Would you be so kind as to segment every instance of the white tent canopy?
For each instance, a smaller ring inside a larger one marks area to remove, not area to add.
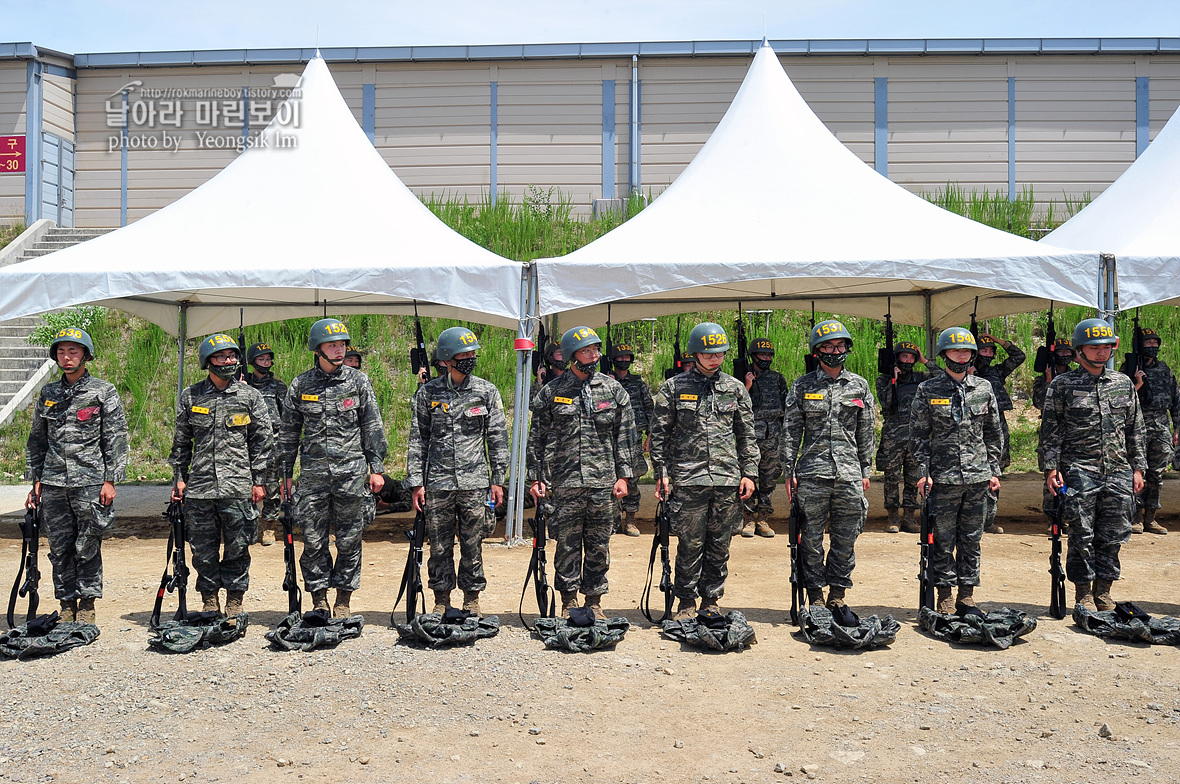
[[[522,265],[481,248],[444,225],[404,186],[368,140],[340,94],[324,61],[318,55],[309,62],[290,101],[298,101],[298,127],[280,125],[277,118],[261,133],[262,144],[247,150],[216,176],[181,199],[127,227],[85,243],[0,270],[0,321],[85,303],[107,305],[142,316],[176,335],[180,303],[187,303],[188,333],[198,335],[238,325],[240,306],[247,324],[327,313],[410,313],[416,299],[421,313],[514,327],[520,315]],[[294,146],[278,147],[280,137],[294,137]]]
[[[1057,246],[1111,254],[1116,257],[1119,300],[1119,308],[1126,309],[1164,301],[1180,305],[1180,276],[1176,273],[1180,258],[1180,120],[1178,111],[1134,163],[1094,201],[1042,240]]]
[[[562,313],[563,323],[603,323],[608,302],[614,322],[738,302],[754,307],[808,308],[881,318],[889,296],[895,321],[939,327],[966,322],[978,296],[979,318],[1047,307],[1049,300],[1093,306],[1098,301],[1098,255],[1063,251],[1003,232],[942,210],[874,172],[832,135],[797,92],[771,48],[764,42],[724,118],[692,162],[663,194],[632,220],[566,257],[536,261],[539,315]]]

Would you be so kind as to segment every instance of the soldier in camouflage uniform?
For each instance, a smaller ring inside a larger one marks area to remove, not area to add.
[[[987,491],[999,491],[1000,458],[1003,440],[997,403],[990,383],[969,373],[976,349],[975,337],[966,328],[948,328],[940,334],[936,348],[947,369],[920,384],[911,399],[910,445],[920,473],[914,489],[924,497],[929,493],[934,524],[931,568],[937,593],[936,610],[945,614],[976,606],[973,589],[980,584],[981,541],[987,513]],[[951,591],[957,584],[958,596],[952,600]]]
[[[1046,391],[1053,378],[1069,371],[1074,360],[1074,351],[1069,337],[1060,337],[1055,340],[1052,350],[1053,364],[1033,380],[1031,403],[1039,411],[1043,410]],[[1052,516],[1055,504],[1054,496],[1050,491],[1047,484],[1042,485],[1042,510],[1047,517]],[[1038,468],[1045,475],[1043,445],[1039,427],[1037,448]],[[1049,520],[1050,536],[1052,533],[1052,519]]]
[[[1000,409],[1001,425],[1004,436],[1003,454],[1000,463],[1001,472],[1011,464],[1009,437],[1009,429],[1006,417],[1007,412],[1013,410],[1013,404],[1006,387],[1006,379],[1026,360],[1026,354],[1010,341],[998,338],[985,332],[978,335],[978,350],[975,360],[975,374],[991,383]],[[985,532],[995,534],[1003,534],[1003,529],[995,523],[998,507],[999,492],[989,490],[988,518]],[[1006,354],[1005,360],[999,366],[991,365],[996,356],[996,345],[1003,347]]]
[[[226,334],[215,334],[201,341],[198,357],[200,368],[208,371],[208,377],[184,390],[179,397],[173,444],[169,462],[174,472],[172,500],[184,502],[188,536],[204,612],[221,613],[219,590],[226,589],[225,615],[234,618],[243,611],[244,595],[249,586],[250,545],[256,541],[258,512],[254,505],[266,499],[266,481],[272,478],[273,430],[266,401],[253,386],[234,382],[240,369],[240,347]]]
[[[627,392],[631,402],[636,432],[636,450],[633,465],[633,475],[628,480],[628,494],[621,499],[620,506],[625,516],[621,530],[625,535],[635,537],[641,535],[635,521],[641,498],[639,479],[648,472],[649,467],[644,455],[647,450],[647,438],[654,406],[652,395],[643,378],[630,372],[635,357],[633,349],[626,343],[615,346],[611,359],[613,368],[612,374]]]
[[[485,533],[488,495],[498,507],[504,500],[503,488],[509,462],[508,432],[500,393],[493,384],[472,374],[480,345],[475,335],[464,327],[453,327],[443,331],[438,340],[437,356],[447,367],[449,375],[431,380],[419,388],[412,401],[413,414],[407,453],[407,483],[412,489],[415,510],[425,509],[427,532],[431,547],[428,565],[429,585],[435,595],[434,613],[444,613],[450,604],[450,593],[457,584],[464,594],[463,609],[479,615],[478,595],[486,588],[482,557],[482,540]],[[453,552],[456,533],[459,539],[460,559],[457,581]]]
[[[918,514],[917,482],[922,475],[909,443],[910,408],[919,385],[931,377],[932,373],[914,370],[916,364],[929,365],[918,345],[912,342],[900,341],[893,346],[894,366],[890,374],[879,374],[876,380],[876,393],[881,406],[883,419],[881,438],[876,455],[876,466],[884,475],[884,501],[888,516],[886,532],[895,533],[901,530],[910,533],[917,533],[920,527],[916,519]]]
[[[301,472],[298,489],[294,496],[294,514],[303,534],[304,551],[299,561],[307,590],[312,594],[314,609],[328,611],[327,588],[337,589],[332,613],[338,617],[348,617],[350,596],[359,586],[363,530],[372,522],[375,512],[375,494],[381,492],[387,445],[382,420],[370,381],[364,374],[341,364],[350,339],[345,325],[335,319],[322,319],[311,326],[308,349],[315,353],[315,366],[292,380],[284,404],[278,446],[278,465],[284,479],[284,494],[290,494],[295,458],[299,453]],[[329,531],[334,528],[337,554],[334,564],[329,548]]]
[[[816,324],[810,335],[810,352],[819,358],[819,368],[796,379],[787,397],[782,450],[787,479],[788,498],[797,491],[805,517],[801,544],[804,554],[809,602],[824,604],[823,587],[830,586],[827,606],[834,609],[843,605],[855,564],[854,543],[864,526],[868,505],[867,497],[874,444],[874,400],[868,381],[844,368],[853,340],[844,325],[833,319]],[[826,525],[830,533],[829,552],[825,563],[822,539]]]
[[[772,496],[776,483],[783,474],[780,452],[785,403],[789,386],[782,374],[771,369],[774,353],[773,343],[767,338],[751,339],[748,349],[753,368],[742,380],[751,397],[756,435],[760,455],[758,473],[757,489],[743,510],[743,526],[740,531],[742,537],[750,538],[756,535],[767,538],[774,537],[775,533],[768,521],[774,513]]]
[[[62,377],[42,387],[34,407],[26,455],[26,478],[34,482],[25,507],[41,506],[43,534],[48,538],[55,598],[59,599],[61,620],[95,623],[94,599],[102,597],[101,541],[113,522],[114,483],[125,480],[128,436],[124,411],[114,385],[90,376],[85,365],[95,355],[91,338],[84,330],[66,327],[55,334],[48,353],[62,371]]]
[[[1085,319],[1074,328],[1073,343],[1080,367],[1055,377],[1046,390],[1041,429],[1048,488],[1055,494],[1065,492],[1063,516],[1069,528],[1066,577],[1075,584],[1075,602],[1090,611],[1115,609],[1109,589],[1120,576],[1119,550],[1129,539],[1136,494],[1142,490],[1146,460],[1143,419],[1131,379],[1105,367],[1118,340],[1105,320]]]
[[[534,500],[551,499],[553,524],[556,530],[555,586],[562,596],[562,617],[576,606],[579,589],[585,596],[585,606],[602,619],[601,597],[608,591],[609,541],[613,528],[617,500],[627,494],[627,480],[632,476],[636,437],[632,409],[627,391],[613,378],[597,372],[601,340],[589,327],[575,327],[562,335],[561,354],[571,359],[569,371],[544,386],[533,404],[527,456],[527,477]]]
[[[247,362],[253,370],[245,376],[246,382],[261,394],[267,408],[270,421],[274,430],[273,436],[276,442],[282,419],[282,406],[286,395],[287,385],[273,375],[274,351],[267,343],[254,343],[247,350]],[[276,542],[275,532],[279,525],[281,510],[280,477],[276,469],[277,464],[273,459],[265,480],[266,496],[262,504],[259,542],[264,546],[272,546]]]
[[[665,381],[657,393],[651,431],[651,452],[657,484],[656,497],[667,502],[673,532],[677,537],[674,591],[679,600],[675,618],[682,621],[697,614],[696,599],[701,596],[701,612],[719,612],[718,603],[724,592],[731,537],[741,518],[742,503],[755,493],[759,456],[751,399],[742,382],[720,370],[730,343],[722,327],[707,321],[694,327],[688,337],[688,350],[695,357],[692,368]]]
[[[1140,330],[1141,338],[1138,369],[1133,379],[1138,396],[1146,429],[1145,438],[1147,470],[1144,476],[1144,488],[1137,501],[1138,508],[1131,533],[1149,532],[1161,536],[1169,531],[1154,518],[1160,506],[1160,486],[1162,475],[1175,451],[1180,430],[1174,431],[1180,424],[1180,394],[1174,374],[1166,363],[1158,358],[1161,342],[1158,332],[1146,326]],[[1123,373],[1128,369],[1124,363]]]
[[[350,347],[345,353],[344,362],[343,364],[346,366],[362,372],[363,356],[358,350]]]

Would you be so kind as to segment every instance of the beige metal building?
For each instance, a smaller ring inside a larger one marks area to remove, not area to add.
[[[657,194],[679,174],[710,134],[735,93],[759,41],[690,42],[446,47],[336,48],[322,50],[351,109],[386,161],[411,189],[422,196],[483,198],[491,192],[550,199],[560,192],[582,208],[638,190]],[[952,181],[967,189],[1007,192],[1031,185],[1041,202],[1101,192],[1135,159],[1180,104],[1180,38],[1046,39],[771,41],[790,76],[825,124],[868,165],[915,192],[933,191]],[[174,201],[224,168],[273,116],[313,49],[288,49],[66,54],[19,43],[0,45],[0,136],[25,136],[26,173],[0,173],[0,223],[50,218],[65,226],[104,227],[124,225]],[[341,193],[340,214],[362,194]]]

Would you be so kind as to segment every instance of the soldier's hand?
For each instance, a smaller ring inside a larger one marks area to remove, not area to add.
[[[1050,470],[1047,474],[1046,485],[1051,494],[1055,496],[1060,488],[1064,486],[1064,481],[1060,474],[1057,470]]]
[[[867,493],[870,487],[870,478],[866,477],[862,479],[862,492]]]
[[[1144,486],[1143,472],[1136,470],[1133,475],[1133,492],[1138,495],[1142,490]]]
[[[32,509],[40,502],[40,482],[35,482],[26,500],[25,505],[25,509]]]
[[[1141,389],[1146,380],[1146,376],[1145,372],[1141,369],[1136,371],[1134,378],[1134,386],[1136,390]]]
[[[644,437],[642,451],[646,453],[650,453],[650,433]],[[1180,431],[1177,431],[1177,435],[1180,436]]]
[[[999,477],[993,475],[989,480],[989,490],[993,492],[998,492],[1001,487],[1001,483]]]
[[[746,372],[744,379],[744,384],[748,392],[752,387],[752,385],[755,379],[755,376],[753,372]]]
[[[618,478],[614,484],[613,489],[613,495],[617,498],[624,498],[628,493],[628,482],[626,478]]]
[[[424,487],[419,486],[412,489],[412,497],[413,507],[415,511],[422,511],[424,507],[424,497],[425,499]]]
[[[539,481],[535,481],[530,487],[529,491],[535,500],[546,497],[546,489],[545,484]]]
[[[749,499],[753,494],[755,490],[754,482],[749,477],[743,477],[739,485],[739,497],[743,500]]]
[[[896,381],[901,371],[900,366],[894,365],[893,375],[893,379]]]
[[[1180,430],[1178,430],[1173,434],[1172,441],[1174,447],[1180,446]]]
[[[670,479],[666,477],[657,480],[655,495],[658,500],[665,500],[669,497],[671,490],[671,486]]]
[[[917,491],[920,496],[925,497],[933,485],[932,477],[921,477],[917,483]]]
[[[114,484],[108,481],[103,483],[101,487],[99,496],[100,504],[104,506],[110,506],[113,502],[116,496],[116,490]]]
[[[503,486],[497,485],[492,485],[490,488],[493,503],[495,508],[499,508],[504,501],[504,490]]]
[[[186,483],[182,480],[177,480],[172,489],[171,498],[172,501],[182,501],[186,488]]]
[[[371,492],[375,495],[381,492],[385,482],[384,477],[381,473],[374,473],[369,475],[369,485]]]
[[[251,498],[252,503],[256,504],[264,501],[266,497],[266,488],[262,485],[252,485]]]

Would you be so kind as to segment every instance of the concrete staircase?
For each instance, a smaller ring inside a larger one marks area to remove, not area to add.
[[[52,252],[66,248],[97,237],[113,230],[108,228],[88,228],[80,229],[55,227],[47,230],[30,245],[22,249],[21,254],[10,263],[15,263],[46,255]]]

